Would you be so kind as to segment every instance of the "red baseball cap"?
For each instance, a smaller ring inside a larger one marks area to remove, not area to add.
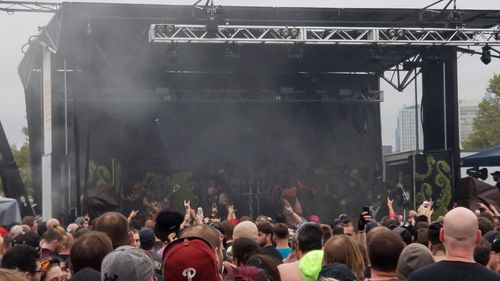
[[[168,245],[164,252],[163,265],[163,275],[165,281],[222,281],[218,272],[216,257],[209,243],[201,238],[193,237],[189,237],[176,240]]]

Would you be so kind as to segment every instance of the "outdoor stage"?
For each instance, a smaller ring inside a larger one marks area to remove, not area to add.
[[[137,183],[142,183],[151,195],[168,196],[170,208],[180,208],[183,199],[204,200],[207,185],[215,185],[229,194],[244,214],[256,215],[262,212],[274,212],[273,189],[293,182],[301,187],[307,213],[317,213],[329,217],[341,211],[353,211],[350,206],[371,203],[370,195],[360,198],[358,194],[375,194],[376,178],[382,176],[380,103],[383,99],[379,84],[382,78],[401,91],[418,75],[422,75],[424,130],[424,152],[446,153],[448,157],[450,186],[459,178],[458,110],[456,59],[458,46],[497,44],[494,11],[467,11],[459,23],[449,21],[448,13],[429,10],[327,9],[177,6],[64,3],[51,22],[31,45],[18,70],[25,87],[36,202],[41,202],[43,216],[81,212],[81,197],[92,193],[96,186],[111,186],[117,198],[128,195]],[[343,208],[331,209],[329,203],[347,201]]]

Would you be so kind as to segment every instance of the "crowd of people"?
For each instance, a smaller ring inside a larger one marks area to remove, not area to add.
[[[387,198],[388,214],[379,221],[374,220],[369,209],[361,208],[358,215],[342,214],[331,223],[323,224],[318,217],[305,218],[286,201],[283,205],[282,214],[274,218],[265,216],[251,217],[238,217],[234,206],[228,205],[221,219],[216,207],[212,208],[210,216],[205,217],[191,207],[189,201],[184,202],[185,214],[166,209],[144,218],[138,210],[134,210],[127,217],[117,212],[106,212],[95,218],[85,216],[64,227],[55,217],[42,222],[30,216],[24,217],[21,222],[0,228],[0,281],[30,280],[35,281],[93,280],[110,281],[273,281],[392,280],[428,281],[437,280],[500,280],[500,214],[493,206],[482,204],[477,212],[461,207],[452,208],[444,217],[433,218],[433,202],[425,202],[405,218],[395,213],[392,207],[392,200]]]

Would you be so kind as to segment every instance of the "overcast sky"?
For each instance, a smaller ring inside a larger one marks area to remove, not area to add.
[[[12,15],[1,13],[0,18],[0,120],[3,125],[10,143],[22,144],[24,138],[21,132],[21,128],[26,125],[26,112],[23,88],[17,72],[18,65],[22,58],[21,46],[26,43],[29,36],[37,33],[37,27],[46,25],[52,16],[51,14],[31,13],[16,13]],[[283,6],[302,6],[315,7],[392,8],[396,7],[407,8],[421,8],[436,0],[352,0],[348,1],[342,0],[311,0],[303,1],[283,0],[279,1],[263,0],[246,1],[242,0],[225,1],[215,0],[215,4],[228,5]],[[494,58],[488,66],[481,63],[478,56],[462,55],[458,60],[459,78],[459,98],[464,99],[481,99],[484,95],[488,81],[494,73],[500,73],[500,60]],[[381,104],[382,112],[382,136],[384,144],[394,145],[394,133],[398,111],[405,105],[410,105],[414,103],[414,86],[410,85],[405,92],[401,93],[396,91],[383,81],[380,86],[385,93],[385,101]],[[457,0],[457,6],[461,9],[489,9],[500,10],[500,0]],[[193,4],[194,0],[172,0],[168,1],[142,1],[139,3],[170,4]],[[140,1],[99,1],[104,2],[137,3]],[[77,2],[98,2],[81,0]],[[437,9],[444,4],[438,4]]]

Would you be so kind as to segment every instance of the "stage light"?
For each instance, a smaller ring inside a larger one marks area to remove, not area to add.
[[[401,29],[400,28],[397,32],[397,37],[400,38],[404,37],[405,33],[405,30]]]
[[[167,25],[165,29],[166,29],[166,33],[173,34],[175,30],[175,25],[170,24],[168,25]]]
[[[487,45],[482,48],[482,50],[481,61],[486,65],[490,63],[491,61],[491,47],[490,47]]]
[[[292,30],[291,28],[290,34],[291,38],[297,38],[299,33],[298,29],[294,28]]]
[[[398,37],[397,36],[397,30],[395,29],[389,29],[388,31],[389,37],[394,38]]]
[[[281,36],[286,39],[287,38],[290,36],[290,30],[287,28],[283,29],[281,32]]]
[[[165,26],[163,25],[156,25],[155,28],[155,32],[157,36],[160,36],[164,34],[165,32]]]
[[[500,32],[495,32],[494,37],[495,35],[495,40],[500,40]]]
[[[215,14],[213,15],[209,15],[207,24],[206,25],[206,33],[207,31],[206,37],[209,38],[213,38],[217,37],[218,29],[218,24],[216,15]]]
[[[488,172],[487,168],[478,169],[478,167],[474,167],[466,170],[466,174],[471,177],[473,178],[485,180],[488,178]]]

